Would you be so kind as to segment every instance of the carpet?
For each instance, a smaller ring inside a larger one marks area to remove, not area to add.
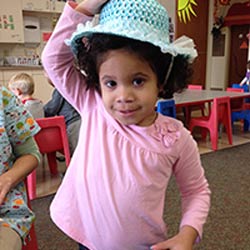
[[[246,250],[250,249],[250,159],[250,143],[205,154],[201,156],[202,163],[212,191],[211,208],[207,222],[204,228],[204,232],[202,241],[194,247],[194,250]],[[54,225],[49,216],[49,206],[54,195],[41,198],[32,201],[32,207],[36,214],[37,218],[35,224],[38,240],[39,250],[74,250],[78,249],[77,244],[66,236]],[[174,178],[172,178],[166,194],[166,204],[164,218],[169,227],[169,236],[174,235],[178,230],[178,224],[180,220],[180,197],[175,182]]]

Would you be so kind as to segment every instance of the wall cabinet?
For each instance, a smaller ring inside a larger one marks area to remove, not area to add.
[[[65,3],[64,1],[52,0],[9,0],[7,1],[1,1],[0,16],[0,43],[5,43],[9,44],[18,43],[24,43],[24,22],[23,17],[24,13],[22,11],[26,11],[33,12],[34,15],[38,16],[43,13],[57,14],[61,13],[64,7]]]
[[[64,1],[52,0],[22,0],[22,9],[28,11],[48,12],[59,13],[61,13],[65,4],[65,2]]]
[[[22,8],[22,4],[21,0],[10,0],[6,1],[2,1],[1,3],[0,14],[0,42],[3,43],[23,43],[24,41],[23,23],[23,19],[21,10]]]
[[[22,0],[22,8],[23,10],[38,11],[50,11],[50,0]]]

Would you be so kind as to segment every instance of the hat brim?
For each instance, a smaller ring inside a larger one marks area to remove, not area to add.
[[[70,46],[74,54],[77,55],[79,47],[79,43],[81,43],[84,37],[89,37],[93,34],[97,33],[104,34],[110,34],[124,37],[134,39],[145,42],[148,42],[160,48],[163,53],[168,53],[176,57],[179,54],[187,56],[191,61],[197,56],[197,52],[194,46],[193,40],[185,36],[182,37],[175,42],[173,43],[169,43],[169,38],[167,33],[165,36],[159,35],[157,30],[152,30],[152,26],[150,29],[145,27],[145,23],[143,24],[145,28],[144,30],[133,29],[133,22],[129,23],[128,19],[124,25],[120,20],[116,22],[113,21],[104,25],[100,24],[96,24],[96,19],[91,20],[93,21],[89,21],[84,24],[80,23],[77,27],[77,30],[72,34],[71,38],[65,41],[68,46]],[[147,32],[149,29],[151,32]],[[176,42],[179,40],[181,42]]]

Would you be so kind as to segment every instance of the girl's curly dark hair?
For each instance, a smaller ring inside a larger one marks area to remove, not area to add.
[[[78,41],[78,47],[77,62],[79,69],[86,75],[87,88],[94,88],[100,91],[99,80],[98,74],[100,66],[105,59],[105,54],[110,50],[125,49],[134,53],[148,62],[153,71],[157,75],[159,91],[159,98],[172,98],[174,92],[179,92],[186,87],[191,78],[193,72],[188,62],[188,58],[181,55],[178,55],[174,57],[172,69],[167,81],[165,82],[166,75],[173,56],[167,53],[162,53],[159,47],[157,47],[147,42],[142,42],[137,40],[109,34],[97,34],[92,35],[88,38],[84,38]]]

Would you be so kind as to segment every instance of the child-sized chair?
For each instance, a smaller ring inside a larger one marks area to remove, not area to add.
[[[237,83],[233,83],[232,86],[232,88],[237,89],[243,89],[245,93],[246,92],[249,92],[249,86],[245,84],[241,86],[239,86],[241,85]]]
[[[231,99],[231,103],[230,101],[231,107],[231,115],[232,125],[233,125],[235,121],[243,120],[244,124],[243,129],[244,131],[248,131],[249,130],[250,120],[250,109],[247,108],[247,104],[243,98],[234,98],[236,99]],[[233,88],[229,87],[225,90],[227,91],[236,92],[244,92],[244,89],[242,88]]]
[[[241,84],[235,83],[233,85],[232,83],[232,88],[237,89],[243,89],[245,93],[246,92],[250,92],[250,88],[249,85],[245,84],[241,86],[239,85]],[[249,102],[250,104],[250,98],[246,98],[245,100],[247,108],[248,110],[250,106]]]
[[[176,118],[176,108],[174,99],[171,99],[167,100],[162,100],[158,101],[157,106],[157,112],[158,112],[166,116],[170,116],[171,117]]]
[[[70,160],[70,155],[68,139],[67,134],[65,121],[64,116],[56,116],[52,117],[42,118],[36,119],[36,121],[41,128],[41,130],[35,135],[35,139],[38,145],[40,153],[43,155],[46,154],[50,171],[52,175],[56,175],[58,172],[57,167],[56,152],[64,153],[66,166],[68,167]],[[33,171],[27,178],[28,189],[29,191],[29,196],[32,201],[36,196],[36,171]],[[44,160],[43,163],[44,165]]]
[[[228,97],[219,97],[213,99],[213,103],[210,114],[207,116],[203,116],[199,117],[191,118],[190,122],[190,126],[189,128],[192,133],[195,126],[196,127],[201,127],[202,129],[202,138],[205,139],[208,131],[210,132],[210,136],[212,147],[213,150],[217,150],[218,146],[218,133],[219,127],[222,123],[225,127],[228,138],[229,144],[232,144],[232,132],[231,119],[230,98]]]
[[[201,111],[202,116],[205,116],[205,110],[206,108],[204,103],[200,103],[202,104],[190,105],[183,108],[185,110],[183,110],[185,118],[185,123],[188,127],[189,126],[190,118],[191,120],[191,115],[192,111]],[[189,84],[187,88],[192,90],[196,90],[198,91],[203,89],[202,85],[197,85]]]

